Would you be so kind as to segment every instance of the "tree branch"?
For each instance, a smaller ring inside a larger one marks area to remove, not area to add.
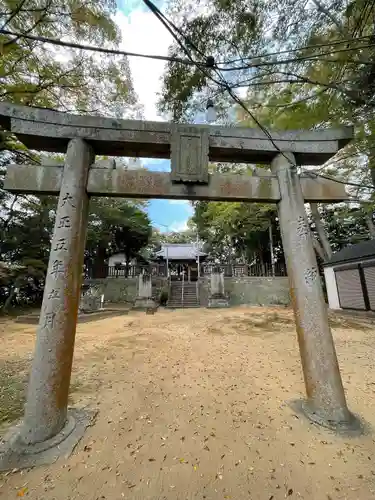
[[[330,259],[332,256],[332,250],[325,230],[321,220],[319,211],[317,203],[310,203],[310,207],[312,216],[314,221],[321,245],[326,259],[326,258]]]

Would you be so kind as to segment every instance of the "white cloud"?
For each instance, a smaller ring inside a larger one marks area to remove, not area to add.
[[[127,16],[119,10],[114,17],[115,21],[118,25],[122,33],[122,40],[121,49],[126,51],[133,52],[157,55],[167,55],[169,46],[172,42],[172,38],[170,34],[153,13],[135,9]],[[128,57],[135,90],[138,95],[140,102],[144,107],[144,118],[148,120],[161,120],[156,111],[157,94],[161,89],[162,84],[161,79],[166,64],[162,61],[132,57]]]
[[[189,207],[189,201],[185,200],[176,199],[176,201],[174,198],[173,200],[169,200],[169,203],[172,204],[177,204],[188,205]]]
[[[169,231],[175,232],[179,232],[186,231],[188,228],[187,223],[187,219],[184,221],[178,221],[172,222],[169,226]]]

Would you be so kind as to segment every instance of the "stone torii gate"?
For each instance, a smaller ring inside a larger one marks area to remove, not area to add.
[[[56,194],[59,198],[34,355],[23,421],[5,442],[0,465],[2,469],[52,462],[61,454],[72,450],[92,418],[90,413],[67,409],[79,301],[89,201],[89,196],[101,196],[257,202],[273,202],[277,204],[307,396],[302,407],[310,419],[322,425],[337,429],[349,429],[356,423],[347,406],[310,233],[303,202],[336,202],[347,198],[343,185],[329,180],[298,175],[296,165],[318,165],[326,161],[351,140],[353,133],[351,127],[338,130],[273,132],[272,136],[277,147],[258,129],[134,121],[68,114],[47,110],[0,103],[0,125],[13,133],[30,149],[66,154],[64,166],[9,165],[4,187],[12,193]],[[115,169],[112,163],[95,162],[95,155],[171,158],[171,173]],[[261,176],[218,174],[208,174],[208,160],[226,162],[271,163],[271,171]]]

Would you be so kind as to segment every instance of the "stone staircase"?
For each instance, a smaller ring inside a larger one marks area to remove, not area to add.
[[[187,308],[200,307],[199,299],[198,301],[197,297],[197,293],[196,289],[197,285],[194,281],[193,283],[178,281],[172,281],[171,283],[170,294],[167,306],[169,308]],[[183,294],[181,293],[183,288]]]

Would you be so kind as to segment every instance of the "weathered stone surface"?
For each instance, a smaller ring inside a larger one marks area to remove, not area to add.
[[[144,274],[138,275],[138,286],[137,295],[134,306],[135,309],[142,309],[146,310],[155,308],[155,303],[152,297],[152,279],[150,275]]]
[[[220,272],[212,272],[210,279],[211,291],[210,289],[211,295],[212,296],[224,296],[224,273],[219,271]]]
[[[210,277],[210,293],[208,299],[208,308],[217,308],[228,307],[229,305],[228,297],[225,293],[224,284],[224,273],[219,270],[217,271],[214,270]]]
[[[328,321],[327,307],[325,302],[310,230],[308,224],[300,182],[295,168],[290,165],[295,162],[292,153],[287,153],[288,159],[281,155],[275,158],[272,164],[272,170],[278,177],[280,188],[281,200],[278,204],[280,226],[290,285],[292,302],[294,310],[302,364],[307,396],[306,410],[310,418],[318,423],[333,427],[349,427],[353,421],[352,417],[347,407],[334,344]]]
[[[114,159],[112,158],[113,159],[100,160],[96,160],[90,167],[90,168],[95,169],[115,169],[116,167],[116,163]]]
[[[224,297],[209,297],[208,300],[208,308],[222,308],[229,307],[229,302],[227,298],[223,296]]]
[[[63,171],[63,167],[51,166],[21,165],[11,165],[13,164],[7,166],[6,176],[4,180],[4,189],[14,193],[18,193],[35,194],[39,193],[44,194],[58,195],[61,188]]]
[[[69,411],[65,425],[59,433],[48,440],[41,443],[36,443],[32,445],[25,444],[22,437],[22,424],[14,428],[5,436],[4,441],[0,448],[0,471],[28,468],[44,465],[48,465],[57,461],[61,457],[68,458],[82,437],[87,427],[93,425],[97,411],[85,409],[69,409]]]
[[[101,295],[99,287],[89,286],[88,289],[84,289],[81,291],[81,295],[79,307],[79,313],[89,313],[100,310],[101,306]]]
[[[171,174],[163,172],[152,172],[145,170],[123,171],[113,170],[115,171],[90,171],[87,189],[89,193],[94,195],[119,196],[150,198],[183,199],[234,200],[240,201],[253,200],[262,200],[277,201],[279,197],[278,183],[276,178],[270,178],[264,179],[247,176],[224,174],[213,174],[209,176],[208,185],[199,184],[188,186],[171,183]]]
[[[228,293],[230,305],[233,306],[244,304],[264,306],[271,305],[290,305],[290,298],[288,278],[284,277],[240,277],[238,278],[225,278],[225,289]]]
[[[48,157],[42,157],[41,160],[41,165],[44,166],[62,167],[64,166],[64,162],[60,160],[54,158]]]
[[[245,277],[230,277],[224,278],[224,287],[229,298],[229,302],[230,306],[242,305],[288,305],[290,302],[288,278],[284,277]],[[96,286],[105,296],[106,300],[110,303],[124,303],[133,304],[137,296],[137,278],[102,278],[85,280],[86,286]],[[199,288],[200,305],[206,307],[208,304],[208,299],[210,292],[210,277],[204,277],[200,279]],[[152,283],[153,287],[152,294],[155,297],[159,297],[161,292],[165,287],[167,283],[167,278],[153,278]]]
[[[30,445],[48,440],[61,431],[65,424],[67,416],[67,406],[79,300],[80,296],[84,248],[85,244],[88,209],[88,196],[86,192],[86,184],[89,167],[94,157],[89,146],[80,139],[73,139],[69,144],[65,162],[64,171],[52,241],[36,343],[29,385],[21,436],[24,443]]]
[[[72,115],[43,109],[25,107],[2,102],[0,106],[0,124],[13,132],[30,148],[58,152],[65,152],[68,141],[75,137],[83,138],[91,144],[97,154],[116,156],[170,158],[170,134],[174,125],[169,123],[121,120],[91,116]],[[190,129],[198,131],[205,129],[209,129],[209,160],[214,161],[243,162],[253,163],[270,162],[278,152],[278,148],[283,151],[290,151],[294,153],[298,164],[319,165],[326,161],[353,138],[353,129],[348,127],[335,130],[271,132],[276,147],[261,130],[248,128],[190,125]]]
[[[258,177],[244,175],[216,174],[210,175],[208,185],[196,185],[188,187],[171,183],[170,174],[165,172],[151,172],[144,169],[127,171],[120,169],[113,170],[107,169],[94,169],[89,172],[87,191],[90,195],[103,196],[116,196],[148,198],[181,199],[193,200],[200,199],[231,201],[258,201],[277,202],[280,198],[278,180],[273,176]],[[61,186],[62,172],[62,167],[45,167],[30,165],[8,165],[4,188],[15,193],[25,192],[29,193],[58,194]],[[348,199],[344,184],[321,178],[314,179],[303,177],[301,183],[305,202],[322,201],[333,202]]]
[[[88,286],[95,286],[100,292],[100,294],[104,294],[106,302],[119,304],[120,303],[126,303],[132,306],[137,296],[138,282],[138,278],[126,278],[122,277],[118,278],[108,277],[110,278],[92,279],[86,279],[84,283]],[[167,283],[167,278],[161,277],[153,277],[152,282],[152,297],[159,297],[161,292],[165,287]]]
[[[208,173],[209,135],[208,128],[197,128],[184,125],[177,125],[172,128],[171,139],[171,182],[203,183],[208,184]]]

